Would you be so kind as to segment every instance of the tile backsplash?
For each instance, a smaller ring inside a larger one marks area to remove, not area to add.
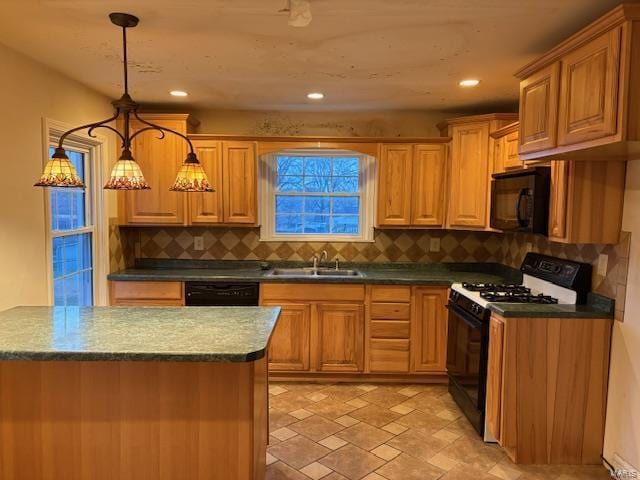
[[[259,228],[195,227],[119,227],[113,224],[110,229],[110,260],[111,272],[132,266],[136,258],[154,258],[237,260],[276,260],[310,261],[313,254],[326,249],[331,260],[338,256],[342,261],[365,262],[498,262],[515,268],[519,267],[528,249],[549,255],[593,264],[592,288],[596,292],[616,300],[616,319],[623,320],[630,241],[629,232],[622,232],[620,243],[616,245],[582,245],[553,243],[541,235],[461,231],[433,230],[375,230],[374,242],[364,243],[338,242],[259,242]],[[603,276],[596,274],[599,254],[608,254],[607,274]],[[440,252],[430,252],[430,242],[434,237],[440,239]],[[203,236],[204,250],[194,250],[194,240],[195,236]]]

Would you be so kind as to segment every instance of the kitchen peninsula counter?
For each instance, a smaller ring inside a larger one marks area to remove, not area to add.
[[[267,348],[280,311],[278,307],[211,307],[195,308],[105,307],[18,307],[0,313],[0,459],[0,478],[19,480],[89,478],[93,480],[136,478],[168,478],[257,480],[264,478],[267,437]]]

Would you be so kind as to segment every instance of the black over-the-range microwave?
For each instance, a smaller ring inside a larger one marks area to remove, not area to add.
[[[526,169],[497,174],[493,175],[491,194],[491,214],[490,223],[491,227],[499,230],[546,234],[548,230],[548,222],[550,187],[550,167],[534,167]]]

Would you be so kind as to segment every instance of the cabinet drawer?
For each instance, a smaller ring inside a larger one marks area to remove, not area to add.
[[[373,286],[371,292],[371,302],[410,302],[411,290],[409,286],[393,286],[385,285],[383,286]]]
[[[392,339],[408,339],[410,335],[410,321],[398,321],[394,320],[390,321],[382,320],[371,320],[370,333],[371,338]]]
[[[356,302],[360,302],[364,300],[364,285],[316,284],[264,283],[261,286],[261,297],[263,301],[279,301],[277,300],[292,302],[296,301],[309,302],[321,301]]]
[[[371,308],[371,318],[378,319],[390,319],[388,320],[398,319],[405,320],[410,318],[410,304],[406,303],[372,303]]]
[[[149,282],[145,281],[141,282],[133,281],[114,281],[110,283],[111,303],[115,305],[122,304],[126,302],[145,302],[161,304],[165,303],[175,305],[180,305],[184,304],[184,290],[182,282]]]
[[[370,341],[370,372],[409,372],[409,340],[376,339]]]

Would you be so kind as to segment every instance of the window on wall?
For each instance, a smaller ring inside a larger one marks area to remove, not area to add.
[[[309,240],[358,241],[370,241],[373,235],[369,212],[372,212],[372,189],[370,185],[372,179],[373,159],[355,152],[324,150],[285,151],[269,155],[263,160],[262,240]]]
[[[87,187],[86,189],[68,188],[49,188],[49,215],[53,286],[53,303],[57,306],[86,306],[94,304],[94,268],[93,256],[95,231],[93,221],[92,177],[89,151],[67,150],[67,155]],[[53,147],[50,147],[50,156],[53,152]]]

